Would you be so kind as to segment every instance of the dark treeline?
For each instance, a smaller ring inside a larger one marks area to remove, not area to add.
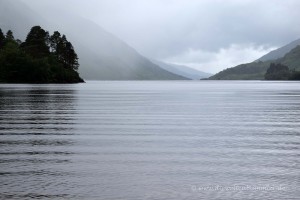
[[[15,39],[12,31],[10,29],[5,36],[0,28],[0,82],[11,83],[74,83],[83,82],[77,71],[79,66],[78,57],[71,43],[67,39],[65,35],[62,35],[57,31],[51,35],[39,26],[33,26],[31,29],[26,38],[25,42]]]
[[[279,64],[273,63],[271,63],[270,66],[267,71],[265,75],[265,79],[268,80],[300,80],[300,72],[294,70],[290,70],[288,66],[278,63]]]

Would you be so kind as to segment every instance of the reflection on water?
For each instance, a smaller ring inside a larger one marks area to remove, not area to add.
[[[74,124],[74,120],[73,116],[75,112],[74,103],[74,90],[67,89],[63,90],[58,87],[36,86],[16,88],[19,86],[8,86],[10,87],[0,89],[1,124],[3,124],[1,127],[2,131],[1,134],[5,134],[7,129],[9,131],[13,129],[15,132],[9,134],[27,135],[32,134],[44,134],[61,133],[65,134],[65,130],[72,134],[72,124]]]
[[[297,199],[300,195],[299,189],[300,179],[300,100],[299,82],[220,82],[208,81],[194,82],[190,81],[150,82],[125,82],[110,81],[73,85],[0,85],[0,199],[170,199]]]
[[[0,163],[1,167],[0,176],[0,182],[1,194],[0,198],[5,199],[38,199],[51,198],[55,199],[69,196],[69,194],[53,190],[57,187],[70,184],[65,177],[72,174],[64,168],[72,164],[70,158],[74,153],[70,149],[75,142],[69,137],[65,137],[65,135],[73,135],[76,100],[74,98],[76,91],[71,87],[44,85],[2,85],[0,88]],[[51,187],[53,191],[49,190]]]

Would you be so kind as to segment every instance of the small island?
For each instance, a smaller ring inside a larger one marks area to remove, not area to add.
[[[78,69],[79,68],[78,57],[73,46],[67,39],[65,35],[61,35],[57,30],[51,35],[39,26],[33,26],[31,29],[26,38],[25,42],[15,39],[12,31],[10,29],[5,36],[0,28],[0,83],[80,83],[85,81],[79,76]]]

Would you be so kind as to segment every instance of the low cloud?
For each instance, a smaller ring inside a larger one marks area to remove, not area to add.
[[[79,0],[45,0],[41,1],[33,0],[22,0],[29,5],[42,13],[48,10],[51,5],[75,13],[93,21],[134,48],[144,56],[160,60],[165,60],[188,65],[211,72],[215,72],[239,64],[255,60],[275,47],[279,47],[300,38],[300,29],[299,22],[300,14],[299,10],[300,0],[271,0],[267,1],[255,0],[191,0],[184,1],[180,0],[128,0],[124,1],[116,0],[91,0],[87,1]]]
[[[164,59],[165,62],[176,64],[185,65],[199,70],[208,72],[212,73],[216,73],[226,68],[232,67],[240,64],[247,63],[251,62],[259,58],[269,52],[277,48],[277,47],[256,46],[253,44],[233,44],[226,48],[222,48],[215,52],[211,52],[198,49],[189,49],[182,53],[175,56]]]

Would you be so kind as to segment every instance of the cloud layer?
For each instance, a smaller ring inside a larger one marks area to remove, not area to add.
[[[217,51],[205,51],[201,50],[189,49],[187,51],[172,57],[164,59],[165,62],[177,64],[190,66],[201,71],[206,71],[212,73],[216,73],[224,69],[244,63],[248,63],[253,61],[260,57],[260,56],[265,54],[275,49],[262,46],[256,46],[252,44],[242,45],[237,44],[233,44],[226,48],[222,48]]]
[[[299,10],[300,6],[300,0],[268,0],[264,1],[258,0],[153,0],[89,0],[85,1],[81,0],[45,0],[41,1],[31,0],[23,0],[31,6],[40,9],[47,9],[47,4],[58,5],[62,8],[79,14],[94,21],[132,46],[146,56],[157,59],[170,61],[199,67],[205,71],[215,72],[217,71],[245,61],[249,62],[261,56],[269,50],[300,38],[300,28],[299,24],[300,14]]]

